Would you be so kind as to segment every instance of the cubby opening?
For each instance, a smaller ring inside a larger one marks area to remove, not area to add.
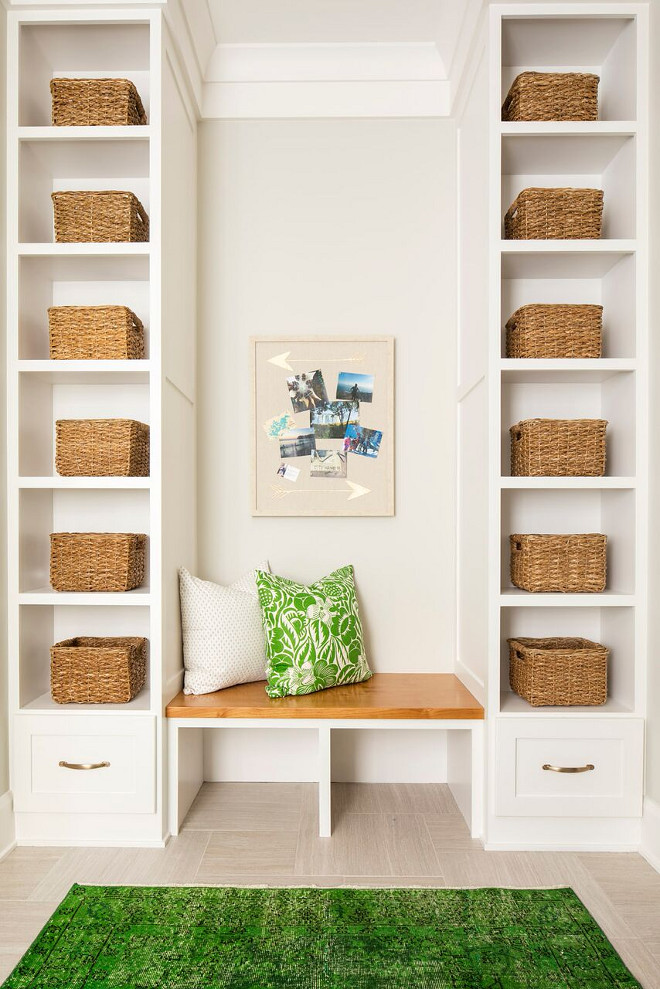
[[[19,240],[23,243],[50,243],[54,241],[53,206],[50,193],[66,191],[101,191],[105,190],[128,191],[134,193],[149,215],[150,209],[149,180],[149,141],[122,140],[74,142],[73,141],[21,141],[19,153]]]
[[[19,262],[18,358],[22,360],[45,360],[49,358],[48,308],[53,306],[125,305],[143,321],[145,332],[145,357],[149,357],[149,257],[97,257],[71,256],[67,257],[22,257]],[[56,361],[55,366],[65,362]]]
[[[619,16],[605,17],[595,11],[592,16],[505,16],[502,21],[502,103],[516,75],[524,71],[557,72],[581,72],[594,73],[600,76],[599,97],[599,118],[603,120],[635,120],[637,110],[636,88],[637,74],[636,37],[634,17]]]
[[[636,354],[635,320],[636,274],[635,257],[631,254],[621,256],[599,277],[585,271],[580,258],[573,257],[573,265],[570,273],[558,278],[544,277],[542,272],[530,272],[519,277],[506,277],[502,280],[501,299],[502,306],[501,315],[502,331],[501,354],[506,357],[506,322],[520,306],[532,304],[591,304],[603,306],[603,358],[634,358]]]
[[[501,693],[500,708],[503,713],[516,715],[534,713],[538,716],[576,714],[633,713],[635,709],[635,609],[628,607],[602,608],[559,607],[505,608],[501,609]],[[536,638],[559,637],[581,637],[602,644],[610,650],[608,661],[608,699],[605,705],[565,707],[532,707],[528,702],[511,691],[509,683],[509,650],[507,639],[517,637]]]
[[[514,587],[510,579],[510,535],[515,533],[524,534],[552,534],[601,533],[607,535],[607,575],[606,594],[635,594],[635,492],[631,490],[540,490],[522,491],[508,490],[502,492],[501,527],[501,586],[504,593],[513,591],[528,598],[543,598],[544,594],[532,594]],[[582,596],[587,607],[590,595],[586,593]]]
[[[51,124],[50,80],[55,77],[82,78],[128,78],[136,85],[149,120],[150,96],[149,27],[148,23],[132,22],[122,23],[101,21],[92,23],[22,24],[20,30],[19,55],[19,124],[23,126],[47,126]]]
[[[127,608],[118,607],[42,606],[21,606],[19,619],[20,627],[19,703],[21,710],[37,713],[43,711],[121,713],[149,710],[151,696],[149,650],[147,644],[147,676],[144,689],[130,704],[91,705],[61,705],[54,702],[50,694],[50,647],[57,642],[70,638],[82,636],[106,637],[142,636],[150,640],[150,621],[148,608],[133,607]]]
[[[635,170],[636,166],[635,139],[630,136],[599,135],[594,137],[576,136],[542,136],[502,137],[502,176],[501,181],[502,217],[521,191],[529,187],[556,188],[598,188],[604,191],[604,201],[601,239],[630,239],[635,237]]]
[[[502,386],[502,476],[511,476],[510,453],[511,447],[510,427],[522,420],[537,418],[560,419],[604,419],[608,421],[606,433],[606,476],[635,476],[635,373],[629,371],[610,375],[604,381],[583,382],[578,386],[570,381],[527,381],[505,380]]]
[[[19,497],[19,592],[50,591],[50,532],[116,532],[145,533],[148,537],[150,530],[149,492],[141,490],[71,490],[27,489],[21,491]],[[140,591],[144,593],[149,590],[149,545],[147,545],[145,575]],[[117,592],[118,599],[123,592]]]
[[[149,389],[146,384],[53,384],[44,376],[28,374],[21,375],[19,400],[20,414],[19,441],[19,473],[21,477],[37,476],[41,477],[56,476],[55,461],[55,424],[58,419],[131,419],[150,424]]]

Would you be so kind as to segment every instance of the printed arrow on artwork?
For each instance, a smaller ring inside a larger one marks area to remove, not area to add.
[[[336,363],[345,364],[364,361],[366,354],[359,354],[352,357],[344,358],[324,359],[320,361],[316,358],[311,359],[294,358],[290,358],[291,351],[274,356],[267,361],[285,370],[291,371],[295,370],[291,367],[291,363],[296,363],[310,365],[317,363],[325,364],[330,363]]]
[[[275,484],[270,485],[274,495],[280,499],[292,494],[305,493],[319,493],[348,494],[348,501],[370,494],[372,490],[348,480],[347,480],[345,482],[348,487],[348,491],[344,488],[299,488],[293,487],[285,489]]]

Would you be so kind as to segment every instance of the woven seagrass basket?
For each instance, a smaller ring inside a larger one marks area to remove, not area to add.
[[[141,637],[75,637],[57,643],[51,647],[51,697],[58,704],[77,703],[128,703],[141,691],[145,683],[146,665],[146,639]]]
[[[510,574],[513,585],[523,590],[531,592],[596,593],[604,591],[606,586],[606,553],[607,537],[602,534],[511,534],[510,539]]]
[[[111,591],[123,592],[139,587],[144,580],[145,566],[146,535],[131,533],[80,533],[53,533],[50,537],[50,581],[53,588],[58,591],[92,592]]]
[[[583,73],[544,73],[528,71],[518,75],[512,84],[502,107],[502,121],[573,120],[598,120],[598,91],[599,77],[593,74]]]
[[[149,426],[138,421],[121,419],[95,419],[91,420],[57,420],[56,425],[56,471],[63,476],[120,476],[143,477],[149,475]]]
[[[593,419],[564,420],[560,419],[529,419],[518,422],[510,428],[511,446],[511,476],[601,476],[605,475],[606,455],[606,434],[607,420]]]
[[[52,123],[56,126],[98,126],[143,125],[147,123],[147,118],[139,95],[133,83],[127,79],[117,78],[88,79],[84,78],[53,78],[50,84],[52,100]]]
[[[81,360],[144,359],[144,327],[139,318],[127,307],[119,305],[104,306],[61,306],[48,308],[50,355],[51,359]]]
[[[145,242],[149,240],[149,219],[142,205],[132,192],[107,190],[103,191],[60,191],[51,194],[54,210],[55,242],[76,243],[101,242]]]
[[[581,638],[532,638],[508,639],[509,649],[509,682],[513,691],[534,706],[602,705],[607,699],[607,665],[609,650],[600,644]]]
[[[506,323],[506,357],[511,358],[600,358],[602,354],[602,317],[603,307],[599,305],[543,304],[528,304],[517,309]]]
[[[598,239],[601,235],[603,204],[603,190],[587,188],[552,188],[530,187],[522,190],[505,214],[504,225],[506,239]]]

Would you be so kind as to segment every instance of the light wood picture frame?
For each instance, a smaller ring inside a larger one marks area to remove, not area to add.
[[[250,338],[253,389],[252,404],[252,516],[394,516],[394,338],[390,336],[273,336]]]

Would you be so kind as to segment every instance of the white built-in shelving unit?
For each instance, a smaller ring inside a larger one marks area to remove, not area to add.
[[[163,705],[181,684],[176,567],[195,563],[195,307],[196,121],[160,9],[74,9],[59,8],[11,11],[8,16],[7,256],[8,260],[8,550],[10,709],[12,717],[12,773],[18,842],[160,844],[166,836]],[[49,648],[54,642],[77,635],[142,635],[149,640],[147,685],[133,701],[127,705],[57,705],[49,698]],[[124,531],[148,534],[147,574],[142,588],[126,593],[58,593],[49,586],[49,533],[55,531]],[[150,424],[151,469],[149,478],[81,478],[57,476],[54,464],[54,428],[57,418],[133,418]],[[122,304],[134,310],[146,327],[146,357],[135,361],[55,361],[49,359],[47,308],[64,305]],[[70,189],[119,189],[135,192],[150,216],[149,243],[63,244],[54,242],[51,192]],[[149,118],[146,127],[51,127],[49,82],[53,76],[127,77],[136,84]],[[102,771],[72,772],[59,766],[60,759],[78,763],[111,762]]]
[[[516,3],[491,6],[483,46],[459,119],[461,250],[461,339],[459,369],[459,670],[488,705],[487,839],[487,847],[635,847],[639,840],[643,789],[647,606],[647,251],[647,8],[641,3]],[[583,636],[609,646],[609,698],[603,707],[533,708],[509,689],[507,637]],[[604,532],[608,538],[608,581],[602,594],[530,594],[512,586],[509,575],[509,534],[514,533]],[[605,477],[511,477],[509,428],[522,418],[607,418],[607,468]],[[528,303],[590,303],[604,306],[604,353],[599,360],[515,360],[506,358],[504,325],[516,308]],[[604,220],[601,240],[504,240],[504,214],[519,192],[529,186],[599,187],[604,190]],[[502,122],[501,105],[515,76],[526,70],[595,72],[601,77],[597,122]],[[574,767],[595,763],[594,771],[561,774],[542,770],[544,764]],[[488,488],[479,485],[479,465],[488,464]],[[487,555],[488,573],[481,574],[476,561]]]

